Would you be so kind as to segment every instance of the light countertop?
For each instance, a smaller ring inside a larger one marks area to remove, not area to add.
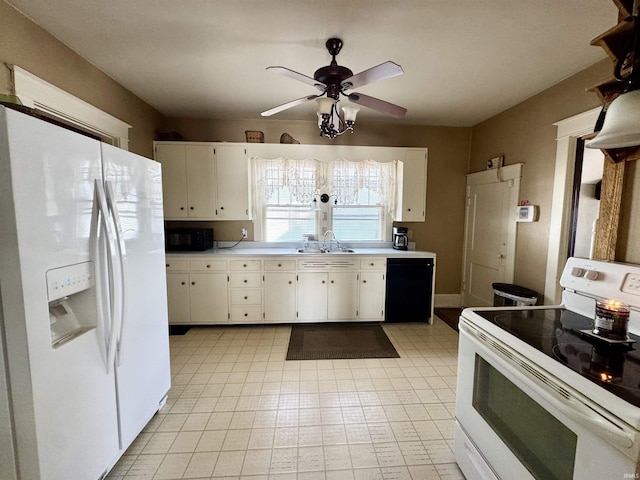
[[[298,253],[297,249],[301,248],[302,244],[284,244],[276,246],[272,243],[260,242],[248,242],[239,244],[232,248],[221,242],[221,248],[214,248],[209,250],[196,252],[167,252],[167,256],[176,257],[228,257],[251,256],[255,257],[264,256],[291,256],[296,258],[321,256],[326,257],[359,256],[380,256],[398,258],[435,258],[436,254],[432,252],[412,250],[398,250],[391,248],[389,243],[358,246],[358,244],[342,244],[347,248],[353,249],[354,253]]]

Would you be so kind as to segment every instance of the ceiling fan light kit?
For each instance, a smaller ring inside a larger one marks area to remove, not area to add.
[[[281,74],[313,86],[322,92],[318,95],[311,95],[294,100],[260,113],[264,116],[270,116],[315,99],[318,104],[317,116],[320,135],[332,139],[348,131],[352,133],[358,111],[360,110],[359,105],[399,118],[403,117],[406,113],[406,108],[372,97],[355,92],[351,93],[344,93],[349,89],[366,85],[381,80],[403,74],[402,67],[394,62],[388,61],[364,71],[354,75],[352,71],[346,67],[337,64],[336,57],[342,48],[343,42],[338,38],[330,38],[325,45],[332,58],[330,65],[317,69],[312,78],[282,66],[269,66],[267,70],[273,70]],[[338,106],[341,94],[351,102],[358,105],[346,105],[342,106],[342,117],[339,111]]]

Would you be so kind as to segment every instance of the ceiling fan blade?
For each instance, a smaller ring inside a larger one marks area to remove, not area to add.
[[[341,82],[343,91],[351,88],[355,88],[385,79],[395,77],[403,74],[404,72],[401,66],[391,61],[388,61],[373,67],[347,78]]]
[[[352,102],[395,117],[400,118],[405,116],[407,109],[391,103],[381,100],[377,98],[354,92],[347,97]]]
[[[268,110],[261,113],[261,116],[267,117],[276,114],[280,112],[315,99],[319,97],[319,95],[309,95],[311,96],[306,96],[286,103],[273,108]]]
[[[286,76],[302,82],[315,87],[322,91],[326,88],[325,84],[316,80],[313,78],[292,70],[288,68],[280,66],[270,66],[265,69],[272,70]]]

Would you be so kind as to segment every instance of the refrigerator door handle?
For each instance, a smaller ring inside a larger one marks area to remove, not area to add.
[[[119,323],[116,314],[116,307],[119,303],[119,289],[114,287],[115,282],[114,273],[116,265],[114,258],[116,254],[116,249],[114,245],[114,239],[115,237],[108,212],[108,204],[104,189],[101,181],[96,178],[95,185],[95,196],[99,215],[103,225],[106,239],[106,243],[108,264],[107,268],[109,281],[110,292],[109,325],[105,324],[105,330],[107,337],[107,373],[111,374],[111,368],[115,365],[116,347]],[[103,289],[98,288],[102,293]],[[96,244],[98,243],[96,238]]]
[[[118,334],[116,342],[116,358],[118,365],[123,365],[123,359],[121,345],[126,317],[126,292],[127,270],[127,258],[121,220],[117,209],[115,192],[111,181],[105,181],[105,188],[109,209],[115,228],[115,239],[119,250],[118,257],[120,269],[120,277],[118,286],[120,290],[120,314],[119,319]]]

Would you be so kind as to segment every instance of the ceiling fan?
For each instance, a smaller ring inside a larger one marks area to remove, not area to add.
[[[388,61],[354,75],[352,71],[348,68],[337,64],[336,57],[344,44],[340,38],[329,38],[326,43],[326,47],[332,58],[330,65],[319,68],[314,74],[313,78],[281,66],[271,66],[266,68],[317,88],[322,93],[315,95],[309,95],[272,108],[261,113],[262,116],[270,116],[312,100],[319,99],[319,115],[323,114],[335,119],[333,111],[337,115],[335,104],[339,101],[341,95],[345,96],[350,102],[399,118],[406,114],[407,109],[380,99],[362,94],[357,92],[349,93],[348,90],[359,87],[381,80],[394,77],[404,73],[402,67],[394,62]],[[358,108],[354,106],[350,113],[344,106],[346,130],[352,130]],[[336,129],[334,135],[326,135],[332,137],[344,133]],[[321,99],[325,94],[327,98]]]

